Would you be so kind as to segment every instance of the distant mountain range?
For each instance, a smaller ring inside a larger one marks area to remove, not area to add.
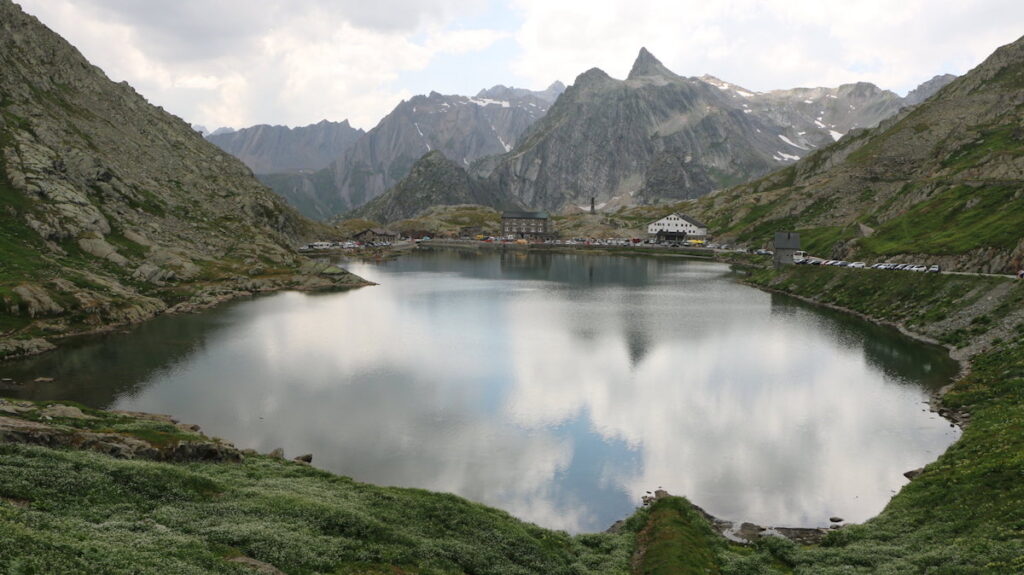
[[[831,146],[817,151],[791,166],[752,183],[712,195],[691,208],[721,237],[754,245],[764,245],[776,230],[799,231],[805,248],[820,257],[847,259],[925,261],[957,269],[1007,273],[1019,270],[1024,262],[1024,49],[1024,38],[1001,48],[973,70],[955,80],[915,107],[905,109],[871,130],[855,130]],[[928,91],[948,78],[940,78],[927,87]],[[917,91],[907,97],[918,100],[924,96]]]
[[[700,197],[716,190],[743,183],[795,162],[856,129],[872,127],[905,107],[920,103],[955,78],[950,75],[934,77],[904,97],[864,82],[829,88],[800,88],[757,93],[711,76],[679,77],[645,49],[641,49],[626,80],[615,80],[597,68],[582,73],[568,89],[558,82],[541,92],[497,86],[471,97],[432,93],[402,102],[373,129],[363,134],[347,125],[324,122],[303,128],[258,126],[208,138],[247,163],[262,181],[310,218],[327,219],[353,210],[379,197],[409,174],[415,162],[430,151],[438,151],[468,172],[498,205],[518,205],[564,213],[587,208],[594,197],[599,209]],[[397,214],[405,209],[378,209],[378,213]]]
[[[474,97],[441,94],[434,92],[402,102],[375,127],[360,137],[325,168],[309,173],[287,173],[261,174],[259,178],[307,216],[324,219],[360,206],[381,195],[409,173],[414,163],[430,151],[437,150],[464,167],[483,157],[506,153],[513,148],[527,128],[546,113],[551,104],[565,88],[557,82],[545,91],[534,91],[498,86],[480,92]]]
[[[669,70],[649,52],[642,48],[626,80],[615,80],[597,68],[581,74],[543,119],[537,122],[515,150],[498,158],[490,172],[477,174],[498,181],[500,188],[529,206],[557,211],[589,206],[590,197],[605,209],[623,205],[700,197],[716,189],[729,187],[789,165],[855,128],[868,127],[897,112],[906,102],[895,94],[864,82],[831,88],[798,89],[756,93],[713,77],[684,78]],[[919,90],[917,98],[942,86],[939,78]]]

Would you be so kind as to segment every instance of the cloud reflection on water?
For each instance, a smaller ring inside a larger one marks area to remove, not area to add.
[[[886,375],[888,356],[901,356],[904,343],[883,344],[872,356],[864,350],[873,338],[836,320],[722,279],[723,266],[624,258],[434,259],[426,256],[403,263],[355,268],[383,285],[337,295],[281,294],[236,306],[202,347],[158,372],[116,406],[174,413],[240,445],[266,451],[281,446],[291,455],[313,451],[316,465],[374,483],[448,491],[500,507],[542,525],[574,531],[602,529],[628,513],[645,491],[662,485],[723,517],[771,524],[822,525],[832,513],[857,522],[877,513],[902,482],[901,472],[934,459],[956,435],[940,419],[920,411],[923,389]]]

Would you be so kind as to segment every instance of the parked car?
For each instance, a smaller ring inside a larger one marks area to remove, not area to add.
[[[940,273],[941,269],[939,265],[935,264],[934,264],[929,267],[927,271],[930,273]]]
[[[863,262],[854,262],[849,264],[849,267],[854,268],[865,268],[867,265]]]

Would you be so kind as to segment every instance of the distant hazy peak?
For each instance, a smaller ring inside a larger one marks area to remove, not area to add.
[[[511,87],[499,84],[487,89],[480,90],[475,98],[484,98],[500,100],[507,100],[515,98],[526,98],[530,97],[538,99],[549,104],[554,102],[561,93],[565,91],[565,85],[557,81],[542,91],[534,91],[527,89]]]
[[[563,92],[566,88],[565,84],[557,80],[551,84],[544,92],[559,93]]]
[[[670,79],[675,78],[679,76],[666,67],[652,54],[645,48],[641,48],[627,79],[633,80],[645,77],[658,77]]]
[[[957,78],[957,76],[952,74],[944,74],[935,76],[929,80],[921,84],[907,94],[904,100],[906,106],[915,105],[929,98],[941,89]]]

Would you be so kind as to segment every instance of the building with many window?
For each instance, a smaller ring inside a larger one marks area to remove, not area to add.
[[[647,225],[647,232],[649,237],[660,242],[665,241],[698,240],[702,241],[707,239],[708,230],[706,225],[686,215],[678,213],[673,213]]]
[[[547,212],[503,212],[502,217],[502,235],[507,238],[540,239],[547,239],[554,236],[553,226]]]

